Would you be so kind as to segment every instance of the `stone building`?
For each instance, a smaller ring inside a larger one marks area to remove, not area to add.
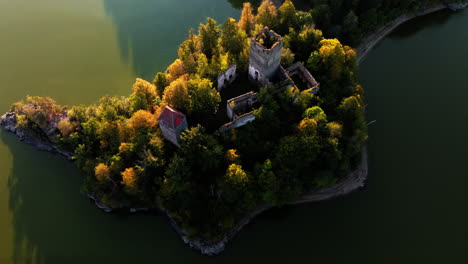
[[[262,86],[266,86],[273,78],[276,75],[280,68],[281,57],[283,45],[283,38],[279,35],[265,26],[258,34],[251,38],[250,49],[249,72],[249,77],[258,82]]]
[[[181,132],[187,129],[188,127],[186,116],[182,113],[168,106],[166,106],[158,118],[159,124],[163,135],[166,139],[174,144],[179,147],[180,146],[178,141],[180,136]]]

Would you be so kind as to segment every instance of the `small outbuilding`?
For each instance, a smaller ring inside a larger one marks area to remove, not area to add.
[[[181,132],[187,129],[188,127],[186,116],[182,113],[166,105],[164,109],[158,118],[159,125],[161,129],[163,135],[166,139],[174,144],[179,147],[180,146],[178,141],[180,136]]]

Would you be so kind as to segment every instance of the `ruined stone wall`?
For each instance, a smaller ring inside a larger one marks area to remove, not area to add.
[[[318,83],[312,75],[304,66],[301,62],[297,62],[288,68],[286,71],[289,76],[298,76],[302,81],[302,82],[306,84],[307,88],[307,89],[311,89],[311,93],[315,94],[317,93],[319,89],[319,85]]]
[[[223,133],[230,130],[241,127],[255,120],[255,115],[251,112],[240,116],[235,120],[222,126],[219,130],[222,134]]]
[[[233,64],[224,72],[218,76],[217,83],[217,90],[218,92],[225,88],[228,84],[229,85],[233,83],[237,76],[237,68],[236,64]]]
[[[238,115],[241,115],[252,110],[253,104],[257,101],[257,97],[256,93],[250,92],[248,93],[247,93],[231,99],[227,101],[226,105],[227,109],[227,113],[228,117],[232,120],[238,119]]]

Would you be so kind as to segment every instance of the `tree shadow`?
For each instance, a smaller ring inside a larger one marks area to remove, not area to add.
[[[172,230],[165,216],[146,214],[131,215],[121,214],[108,214],[101,211],[80,192],[81,177],[79,172],[72,163],[57,155],[46,152],[37,151],[33,147],[20,142],[13,134],[0,131],[0,141],[6,145],[13,157],[13,164],[8,176],[9,206],[13,216],[13,244],[12,263],[84,263],[111,262],[115,263],[140,261],[152,259],[155,248],[165,248],[160,258],[168,258],[177,251],[187,251],[177,234]]]
[[[240,11],[232,7],[227,1],[211,0],[198,0],[195,5],[192,1],[184,0],[158,1],[149,0],[104,0],[104,8],[111,18],[117,29],[120,46],[121,55],[124,60],[131,63],[137,76],[150,80],[152,80],[155,72],[160,71],[164,71],[169,64],[177,57],[177,49],[180,44],[186,37],[190,28],[197,28],[200,23],[205,21],[207,17],[211,17],[222,23],[226,17],[230,17],[239,18]]]

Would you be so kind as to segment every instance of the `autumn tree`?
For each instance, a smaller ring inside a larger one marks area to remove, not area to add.
[[[163,97],[163,104],[167,104],[176,109],[181,111],[185,111],[189,110],[190,106],[190,100],[187,87],[186,85],[186,81],[182,79],[177,79],[170,84],[165,90]]]
[[[249,178],[247,174],[243,169],[241,165],[233,163],[229,165],[227,170],[224,176],[224,181],[221,187],[223,191],[223,195],[226,200],[230,203],[236,203],[236,202],[242,206],[245,202],[246,195],[252,196],[248,191],[247,186],[249,182]]]
[[[58,124],[58,128],[60,131],[60,132],[65,139],[68,138],[71,133],[73,133],[73,132],[75,128],[73,124],[70,121],[66,120],[61,120]]]
[[[278,23],[278,14],[277,9],[273,3],[269,0],[264,0],[261,4],[258,9],[257,15],[256,18],[256,23],[265,26],[269,27],[271,29],[275,29]]]
[[[239,26],[247,35],[248,36],[252,36],[253,32],[255,29],[255,17],[253,14],[252,5],[248,2],[244,2],[243,5],[241,16],[239,22]]]
[[[184,64],[182,60],[178,59],[176,59],[167,69],[167,83],[169,83],[169,84],[176,80],[180,77],[186,73],[185,65]]]
[[[135,134],[142,131],[146,131],[149,129],[147,128],[152,128],[156,126],[157,122],[157,120],[155,116],[150,112],[146,110],[140,110],[136,112],[132,115],[132,117],[127,121],[127,125],[133,132],[133,134]]]
[[[129,194],[133,195],[137,194],[138,190],[138,186],[137,183],[138,177],[137,170],[133,167],[129,168],[127,168],[121,173],[122,177],[122,185],[124,186],[124,190]]]
[[[216,55],[218,50],[217,48],[220,35],[220,30],[218,26],[217,25],[215,20],[211,18],[207,18],[207,23],[205,24],[200,24],[199,29],[199,35],[201,40],[202,48],[202,52],[206,55],[208,59],[211,59],[213,55]]]
[[[238,154],[236,149],[230,149],[226,151],[226,153],[225,157],[228,162],[238,164],[240,161],[240,155]]]
[[[317,121],[314,119],[309,118],[305,118],[299,123],[298,128],[299,132],[303,135],[308,136],[315,136],[317,133]]]
[[[132,87],[133,92],[130,97],[131,107],[131,112],[135,112],[139,110],[151,110],[153,106],[158,95],[156,90],[156,86],[138,77]]]
[[[100,182],[105,182],[110,180],[110,171],[109,167],[105,164],[103,163],[99,163],[95,168],[95,176],[99,183]]]

